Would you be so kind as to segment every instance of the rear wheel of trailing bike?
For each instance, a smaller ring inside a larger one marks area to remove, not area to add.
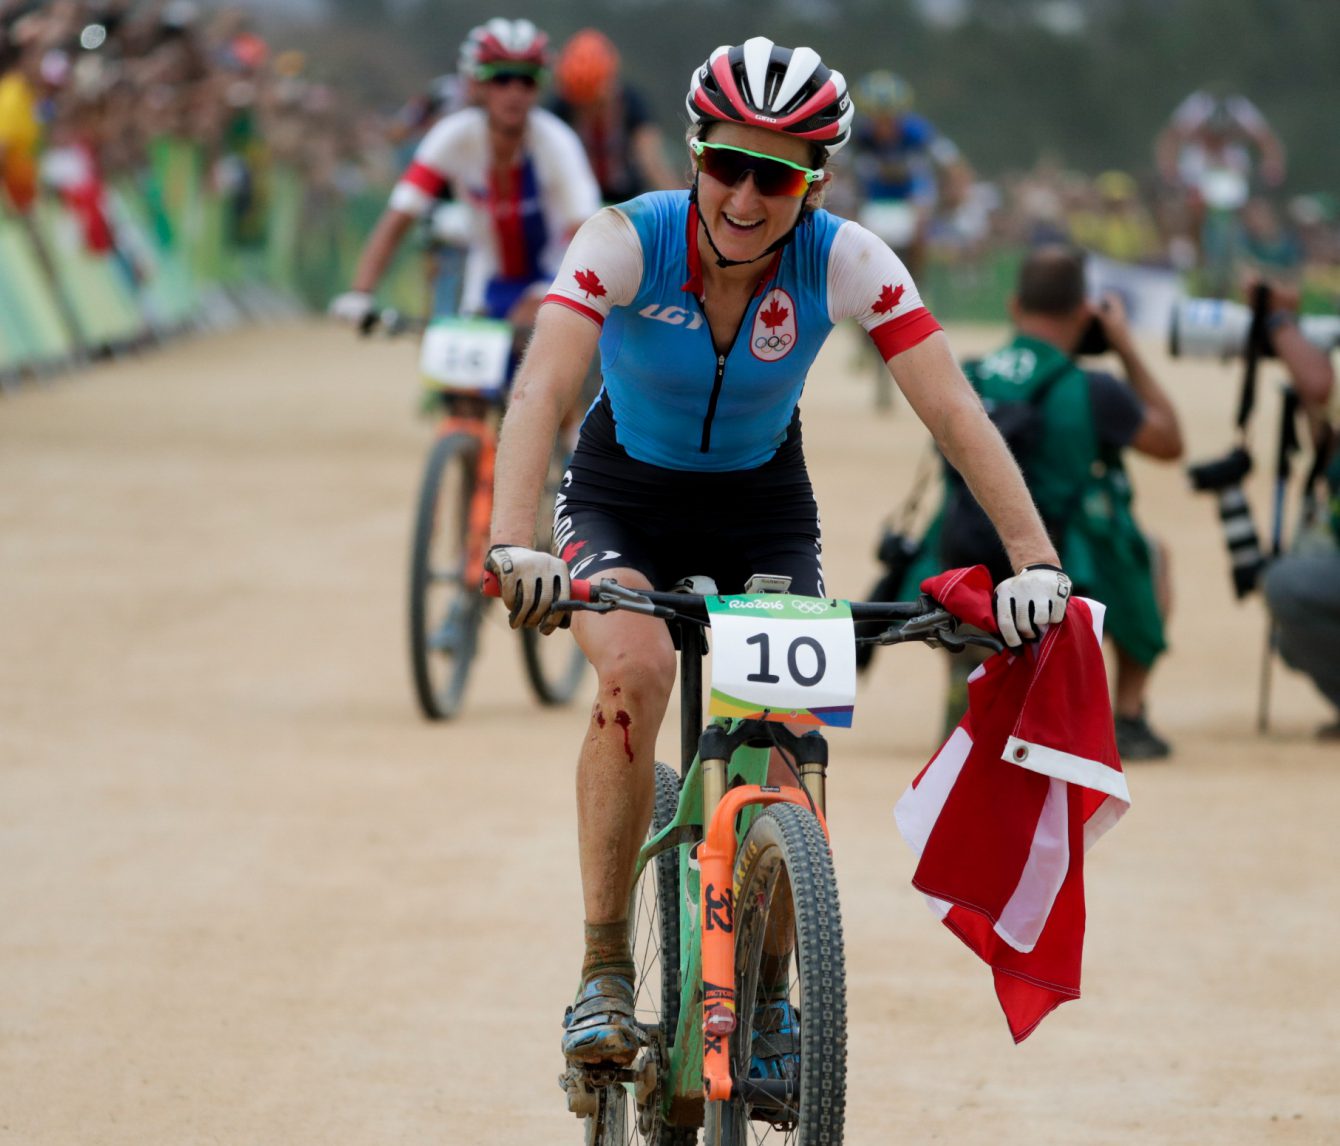
[[[481,444],[479,438],[463,431],[445,434],[435,442],[424,470],[416,512],[410,560],[409,597],[409,641],[415,694],[424,717],[439,721],[453,717],[459,710],[477,648],[484,599],[477,585],[466,585],[470,510],[477,483]]]
[[[669,1075],[669,1057],[680,1011],[680,952],[679,849],[671,846],[648,862],[639,877],[630,900],[630,942],[636,967],[635,1018],[649,1031],[649,1050],[655,1061],[656,1083],[640,1104],[629,1087],[618,1083],[600,1090],[597,1114],[584,1120],[587,1146],[693,1146],[697,1141],[697,1128],[672,1126],[666,1122],[663,1098]],[[650,834],[654,835],[674,819],[679,795],[679,777],[667,764],[655,764],[655,796]]]
[[[759,814],[741,844],[734,877],[735,913],[737,1027],[731,1036],[731,1073],[734,1080],[750,1077],[755,1019],[760,1003],[784,998],[799,1018],[798,1056],[788,1064],[789,1092],[783,1100],[753,1102],[741,1097],[706,1104],[704,1146],[743,1146],[764,1141],[802,1146],[840,1146],[843,1137],[846,1077],[846,1000],[842,930],[831,854],[818,819],[805,807],[780,803]],[[762,982],[766,950],[771,949],[773,982]]]

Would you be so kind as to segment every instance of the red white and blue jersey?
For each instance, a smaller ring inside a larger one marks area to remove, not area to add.
[[[599,324],[601,367],[620,445],[636,460],[677,470],[728,471],[751,469],[766,463],[784,442],[811,365],[835,323],[853,318],[868,332],[887,361],[941,328],[924,306],[905,266],[884,243],[858,224],[818,210],[805,216],[789,244],[773,257],[727,354],[717,354],[701,302],[703,284],[697,239],[698,213],[685,191],[651,193],[598,213],[579,230],[545,301],[569,306]]]
[[[420,217],[430,213],[449,184],[476,215],[472,244],[467,258],[461,310],[500,318],[530,285],[551,279],[559,267],[569,235],[600,207],[600,192],[578,136],[555,116],[539,108],[530,111],[519,164],[505,174],[496,171],[491,157],[487,118],[482,108],[468,108],[440,120],[425,136],[389,198],[392,209]]]

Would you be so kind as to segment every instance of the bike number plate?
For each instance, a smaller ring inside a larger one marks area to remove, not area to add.
[[[425,331],[420,350],[420,370],[427,382],[446,391],[495,392],[501,390],[506,380],[512,344],[512,330],[508,323],[496,320],[469,318],[447,318],[433,321]]]
[[[849,602],[778,594],[707,597],[707,606],[713,634],[712,671],[709,715],[766,720],[811,727],[851,727],[856,688],[855,635]]]

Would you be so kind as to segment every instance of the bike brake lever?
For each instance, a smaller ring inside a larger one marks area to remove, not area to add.
[[[999,639],[986,634],[979,635],[967,635],[957,638],[965,645],[970,644],[989,649],[994,653],[1000,653],[1006,651],[1006,645]]]

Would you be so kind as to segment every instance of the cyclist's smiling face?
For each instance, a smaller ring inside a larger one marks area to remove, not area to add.
[[[700,214],[722,254],[731,260],[746,260],[755,258],[794,227],[804,202],[804,198],[759,194],[752,174],[746,174],[730,187],[702,171],[698,178],[698,205]],[[714,124],[706,137],[710,142],[745,149],[808,167],[812,166],[811,147],[802,140],[756,127],[733,124]],[[715,263],[710,248],[703,251],[704,264]]]

